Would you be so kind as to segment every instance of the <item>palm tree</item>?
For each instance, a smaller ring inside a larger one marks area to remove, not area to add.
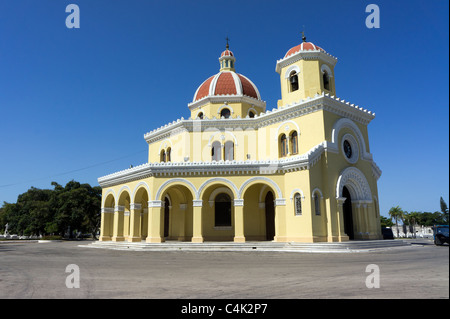
[[[398,220],[399,219],[403,219],[403,215],[404,213],[402,209],[398,206],[394,207],[392,207],[389,211],[389,217],[390,215],[392,221],[394,218],[397,229],[397,238],[399,237]]]

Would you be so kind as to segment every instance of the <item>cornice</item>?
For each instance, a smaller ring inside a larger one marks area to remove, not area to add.
[[[166,138],[171,135],[184,131],[192,132],[194,128],[201,127],[202,130],[209,128],[227,128],[256,129],[308,114],[316,111],[323,110],[348,118],[360,124],[367,125],[375,118],[375,113],[334,96],[323,93],[312,98],[308,98],[289,104],[258,114],[253,118],[239,118],[218,119],[214,117],[210,119],[206,117],[202,119],[187,119],[182,118],[149,132],[144,135],[145,140],[150,143]]]
[[[321,158],[323,153],[327,151],[335,152],[325,140],[312,148],[304,154],[281,159],[263,160],[231,161],[189,162],[175,162],[147,163],[98,178],[99,185],[102,187],[107,187],[151,177],[178,176],[199,176],[236,175],[255,175],[284,174],[290,172],[302,170],[308,170],[314,166]],[[375,163],[371,162],[373,170],[381,173]]]
[[[209,95],[198,100],[190,103],[189,102],[188,106],[191,111],[200,107],[208,103],[222,103],[226,102],[231,103],[246,103],[254,105],[258,107],[266,108],[266,101],[259,100],[249,96],[241,94],[225,94],[223,95]],[[259,95],[259,92],[256,93]]]
[[[299,51],[287,57],[277,60],[275,71],[280,74],[282,68],[286,66],[296,62],[300,60],[316,60],[318,59],[324,61],[324,62],[333,66],[337,63],[337,58],[327,53],[320,50],[310,50],[306,51]]]

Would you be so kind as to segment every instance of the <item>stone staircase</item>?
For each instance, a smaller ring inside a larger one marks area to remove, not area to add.
[[[77,245],[80,247],[135,251],[217,251],[262,251],[295,252],[332,253],[340,253],[365,252],[383,250],[401,247],[411,246],[411,243],[403,240],[368,240],[366,241],[352,241],[337,243],[293,243],[295,242],[282,243],[266,241],[260,241],[240,243],[228,242],[211,242],[197,243],[173,241],[167,241],[163,243],[130,242],[116,242],[108,241],[102,242],[98,241],[88,244]]]

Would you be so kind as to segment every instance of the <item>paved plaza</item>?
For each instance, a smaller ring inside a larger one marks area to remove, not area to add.
[[[449,298],[449,246],[435,247],[431,241],[422,240],[405,247],[400,247],[372,252],[352,253],[265,252],[259,251],[234,252],[152,251],[129,251],[80,247],[80,245],[89,245],[89,242],[16,243],[0,243],[0,298],[155,298],[170,299],[175,298],[192,299],[241,298],[264,299],[292,298],[296,299],[339,298]],[[374,274],[368,265],[376,265],[379,272],[379,288],[368,288],[366,284],[369,276]],[[68,288],[68,281],[70,286],[77,279],[80,287]]]

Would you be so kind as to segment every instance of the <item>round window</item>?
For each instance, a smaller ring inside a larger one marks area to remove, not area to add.
[[[347,161],[353,164],[357,162],[358,158],[359,151],[358,150],[358,144],[355,138],[350,134],[346,134],[342,137],[342,141],[341,146],[344,157]]]

